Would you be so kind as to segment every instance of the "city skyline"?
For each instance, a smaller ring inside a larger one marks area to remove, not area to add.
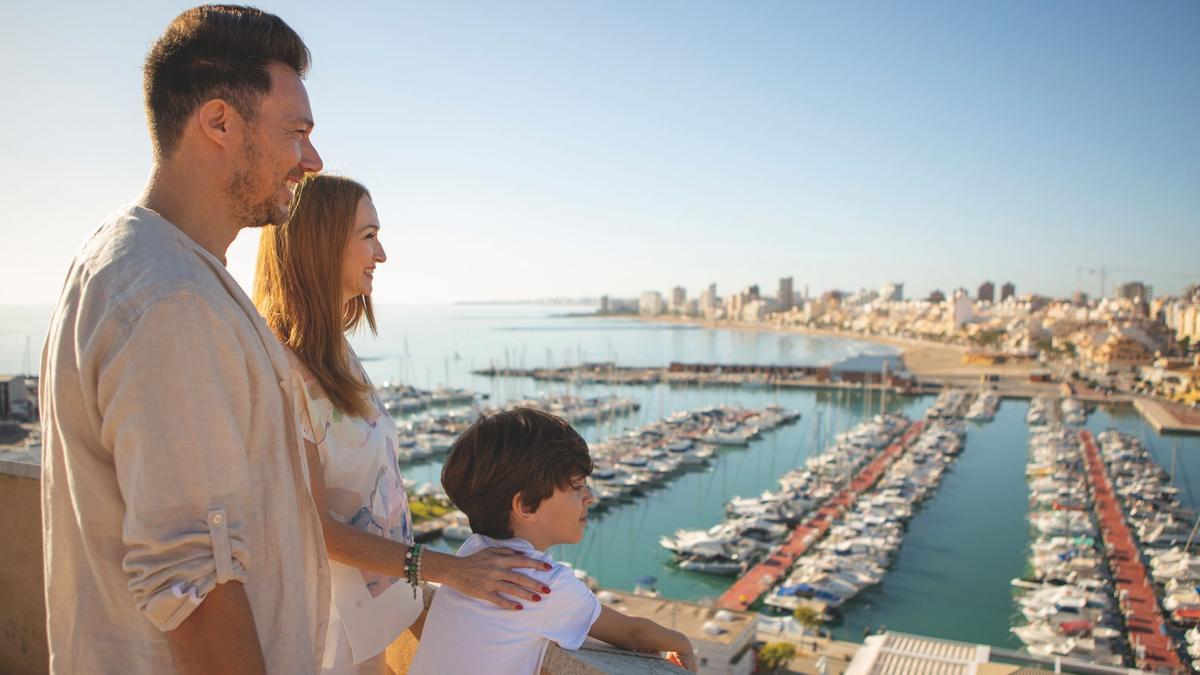
[[[692,296],[713,280],[728,290],[793,276],[797,289],[874,288],[902,278],[909,298],[1012,280],[1021,291],[1067,298],[1078,288],[1095,297],[1100,267],[1108,268],[1107,286],[1140,279],[1165,295],[1191,284],[1200,235],[1200,133],[1189,114],[1200,105],[1200,49],[1192,38],[1200,11],[1194,3],[1062,3],[1049,6],[973,6],[925,2],[888,7],[761,5],[750,11],[722,6],[525,4],[518,7],[362,5],[331,12],[323,5],[267,3],[307,39],[315,59],[308,85],[318,123],[314,139],[328,169],[361,179],[375,195],[390,258],[376,277],[376,302],[391,304],[637,294],[684,285]],[[150,155],[140,100],[140,65],[146,47],[187,3],[134,2],[117,15],[97,5],[37,5],[13,14],[0,54],[11,65],[0,81],[19,103],[0,111],[7,199],[0,201],[0,231],[15,256],[0,270],[0,304],[52,304],[73,251],[106,215],[136,197],[149,171]],[[250,284],[257,233],[246,231],[229,251],[229,268],[244,285]]]

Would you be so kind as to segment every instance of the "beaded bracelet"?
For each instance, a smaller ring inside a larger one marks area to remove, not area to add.
[[[405,575],[407,582],[413,587],[413,597],[416,598],[417,591],[421,583],[421,556],[424,547],[423,544],[417,543],[408,549],[405,555]]]

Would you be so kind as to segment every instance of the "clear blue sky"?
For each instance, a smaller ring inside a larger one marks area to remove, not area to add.
[[[773,290],[779,276],[795,276],[797,289],[854,288],[904,280],[909,295],[1012,279],[1021,290],[1067,295],[1075,286],[1077,266],[1143,269],[1109,272],[1109,282],[1141,278],[1167,293],[1200,278],[1200,8],[1198,2],[772,3],[659,2],[379,3],[267,3],[303,35],[315,56],[308,85],[318,124],[314,139],[329,168],[361,179],[375,194],[391,259],[376,276],[377,302],[409,302],[637,293],[682,284],[693,294],[713,280],[723,292],[755,282]],[[184,4],[136,2],[23,5],[7,10],[0,47],[0,81],[6,104],[0,107],[0,224],[6,256],[0,271],[0,303],[53,303],[72,252],[103,216],[139,194],[150,164],[140,98],[140,64],[148,45]],[[231,251],[230,268],[248,284],[255,239],[241,236]],[[1098,279],[1084,275],[1085,289],[1094,292]]]

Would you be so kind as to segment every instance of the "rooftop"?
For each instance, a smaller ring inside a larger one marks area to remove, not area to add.
[[[989,662],[990,652],[989,647],[890,632],[882,635],[868,637],[846,671],[847,675],[922,673],[934,675],[973,675],[980,672],[980,667]]]
[[[756,620],[752,614],[721,609],[678,600],[643,596],[619,591],[604,590],[599,592],[598,596],[602,602],[626,614],[650,619],[660,624],[682,632],[691,639],[725,645],[732,645],[747,631],[754,632]],[[710,630],[719,626],[720,632]]]

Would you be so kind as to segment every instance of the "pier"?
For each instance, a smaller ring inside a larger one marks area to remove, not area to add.
[[[1167,625],[1134,538],[1127,525],[1098,448],[1090,432],[1081,430],[1080,437],[1083,443],[1089,480],[1093,489],[1094,508],[1104,542],[1120,605],[1138,668],[1155,672],[1164,667],[1170,672],[1182,672],[1184,667],[1167,633]]]
[[[1193,434],[1200,435],[1200,411],[1188,408],[1179,404],[1167,403],[1146,397],[1139,397],[1134,400],[1134,407],[1159,434],[1168,433]]]
[[[765,559],[750,569],[716,600],[716,606],[737,611],[746,611],[774,585],[809,548],[816,541],[826,534],[832,524],[859,496],[877,482],[887,467],[922,431],[925,422],[919,421],[910,425],[898,440],[892,443],[854,477],[848,486],[832,497],[817,511],[816,515],[796,527],[784,542]]]
[[[792,389],[873,391],[916,395],[934,393],[950,388],[968,390],[987,389],[1004,399],[1031,399],[1038,396],[1070,396],[1090,404],[1132,404],[1142,417],[1159,433],[1200,434],[1200,412],[1181,405],[1152,398],[1121,393],[1107,394],[1084,387],[1078,383],[1034,382],[1027,379],[1006,377],[990,380],[941,378],[851,366],[844,369],[838,364],[818,366],[759,364],[689,363],[673,362],[664,367],[628,367],[606,362],[553,368],[510,368],[492,367],[472,371],[477,376],[530,378],[536,380],[579,384],[692,386],[701,387],[736,387],[787,390]]]

